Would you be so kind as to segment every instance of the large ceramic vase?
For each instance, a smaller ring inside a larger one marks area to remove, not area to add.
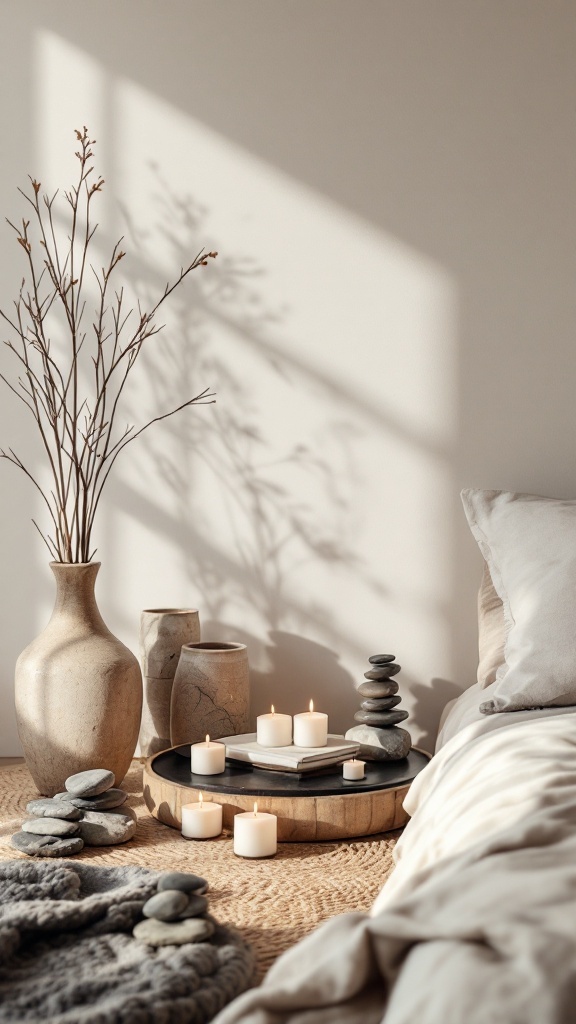
[[[128,770],[137,742],[142,707],[142,680],[138,660],[106,627],[96,604],[94,586],[100,563],[69,564],[52,562],[57,589],[55,606],[48,627],[21,653],[16,666],[15,690],[17,723],[27,765],[40,793],[50,796],[61,790],[68,775],[92,768],[112,769],[118,785]]]
[[[174,745],[204,741],[207,734],[213,739],[247,732],[249,725],[249,665],[246,645],[238,643],[214,642],[203,642],[183,645],[173,684],[171,703],[171,741]]]
[[[140,753],[144,756],[149,756],[170,747],[170,707],[172,688],[182,646],[187,643],[200,642],[200,627],[198,610],[192,609],[146,609],[141,614],[140,645],[144,692],[141,724],[139,738]]]

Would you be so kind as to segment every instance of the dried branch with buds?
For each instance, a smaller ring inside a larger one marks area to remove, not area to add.
[[[113,289],[111,282],[115,269],[124,256],[120,239],[113,248],[108,264],[97,271],[89,260],[90,245],[98,226],[92,222],[92,202],[105,183],[101,177],[94,179],[93,145],[86,128],[77,132],[79,171],[78,183],[63,195],[68,206],[69,232],[64,245],[57,234],[54,205],[58,195],[40,194],[41,183],[30,177],[31,192],[19,190],[32,209],[31,220],[23,219],[19,227],[8,221],[26,255],[27,267],[11,317],[0,309],[0,315],[16,337],[4,343],[18,363],[19,374],[15,382],[0,372],[0,379],[23,403],[36,421],[48,460],[53,484],[47,491],[12,448],[0,449],[0,455],[22,470],[38,490],[48,510],[53,529],[45,534],[34,521],[52,556],[58,562],[86,562],[92,559],[91,538],[96,514],[105,483],[120,452],[151,425],[195,404],[211,404],[215,396],[207,389],[137,429],[133,425],[117,431],[119,403],[131,371],[145,343],[163,328],[154,321],[159,308],[192,271],[206,266],[218,253],[201,251],[162,294],[149,311],[125,309],[124,288]],[[95,277],[98,295],[88,343],[84,326],[86,277],[89,270]],[[63,360],[56,355],[51,333],[59,321],[64,325],[68,351]],[[89,356],[91,385],[87,392],[82,386],[80,355],[83,349],[82,360]]]

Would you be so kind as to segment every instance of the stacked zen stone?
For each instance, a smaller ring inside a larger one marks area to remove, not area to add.
[[[361,708],[355,715],[355,720],[361,724],[348,730],[345,738],[360,743],[360,756],[368,760],[399,760],[406,757],[411,747],[411,738],[409,732],[397,726],[408,717],[408,712],[398,709],[402,697],[396,695],[399,688],[394,678],[401,670],[401,666],[395,662],[395,655],[379,654],[369,657],[370,669],[364,673],[364,680],[354,686],[363,699]]]
[[[140,922],[133,928],[133,935],[140,941],[153,947],[203,942],[210,938],[216,930],[216,922],[207,914],[208,900],[205,894],[208,889],[208,882],[199,876],[181,872],[172,872],[162,875],[158,883],[157,891],[143,906],[142,912],[146,920]]]
[[[11,843],[18,850],[31,856],[46,857],[66,857],[78,853],[85,846],[108,846],[123,843],[132,838],[136,830],[136,816],[130,808],[121,808],[128,796],[123,790],[114,788],[115,778],[113,772],[103,769],[95,769],[82,772],[69,777],[65,783],[65,791],[52,797],[33,800],[28,804],[26,810],[32,817],[22,825],[22,831],[12,836]]]

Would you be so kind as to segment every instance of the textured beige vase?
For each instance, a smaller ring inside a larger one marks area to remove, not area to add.
[[[170,705],[173,682],[182,646],[187,643],[200,642],[200,627],[198,610],[192,609],[146,609],[141,614],[140,642],[144,692],[142,714],[139,739],[140,751],[143,756],[148,756],[170,747]]]
[[[173,684],[171,704],[171,745],[203,741],[208,734],[213,740],[223,736],[247,732],[249,725],[249,669],[247,648],[244,644],[232,643],[203,642],[183,646]]]
[[[16,665],[15,695],[18,729],[28,767],[40,794],[51,795],[62,790],[66,777],[82,770],[104,768],[113,770],[118,785],[128,770],[137,743],[142,703],[142,681],[138,660],[106,627],[96,604],[94,586],[100,563],[69,564],[52,562],[51,567],[56,579],[57,592],[54,610],[48,626],[21,654]]]

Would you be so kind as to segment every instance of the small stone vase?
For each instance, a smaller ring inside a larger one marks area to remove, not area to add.
[[[148,756],[170,747],[170,707],[172,688],[182,646],[187,643],[200,642],[200,627],[198,611],[193,609],[146,609],[141,614],[140,645],[144,690],[142,716],[139,739],[140,751],[143,756]]]
[[[106,627],[96,604],[94,586],[100,563],[69,564],[52,562],[51,566],[57,585],[56,600],[52,616],[46,628],[21,654],[16,664],[15,695],[17,723],[27,765],[40,793],[49,796],[63,790],[66,777],[84,770],[104,767],[114,772],[117,785],[121,783],[130,765],[138,737],[142,700],[141,672],[137,659]]]
[[[249,725],[249,669],[247,648],[244,644],[220,642],[203,642],[183,645],[173,684],[171,703],[171,745],[203,741],[208,734],[212,739],[247,732]]]

